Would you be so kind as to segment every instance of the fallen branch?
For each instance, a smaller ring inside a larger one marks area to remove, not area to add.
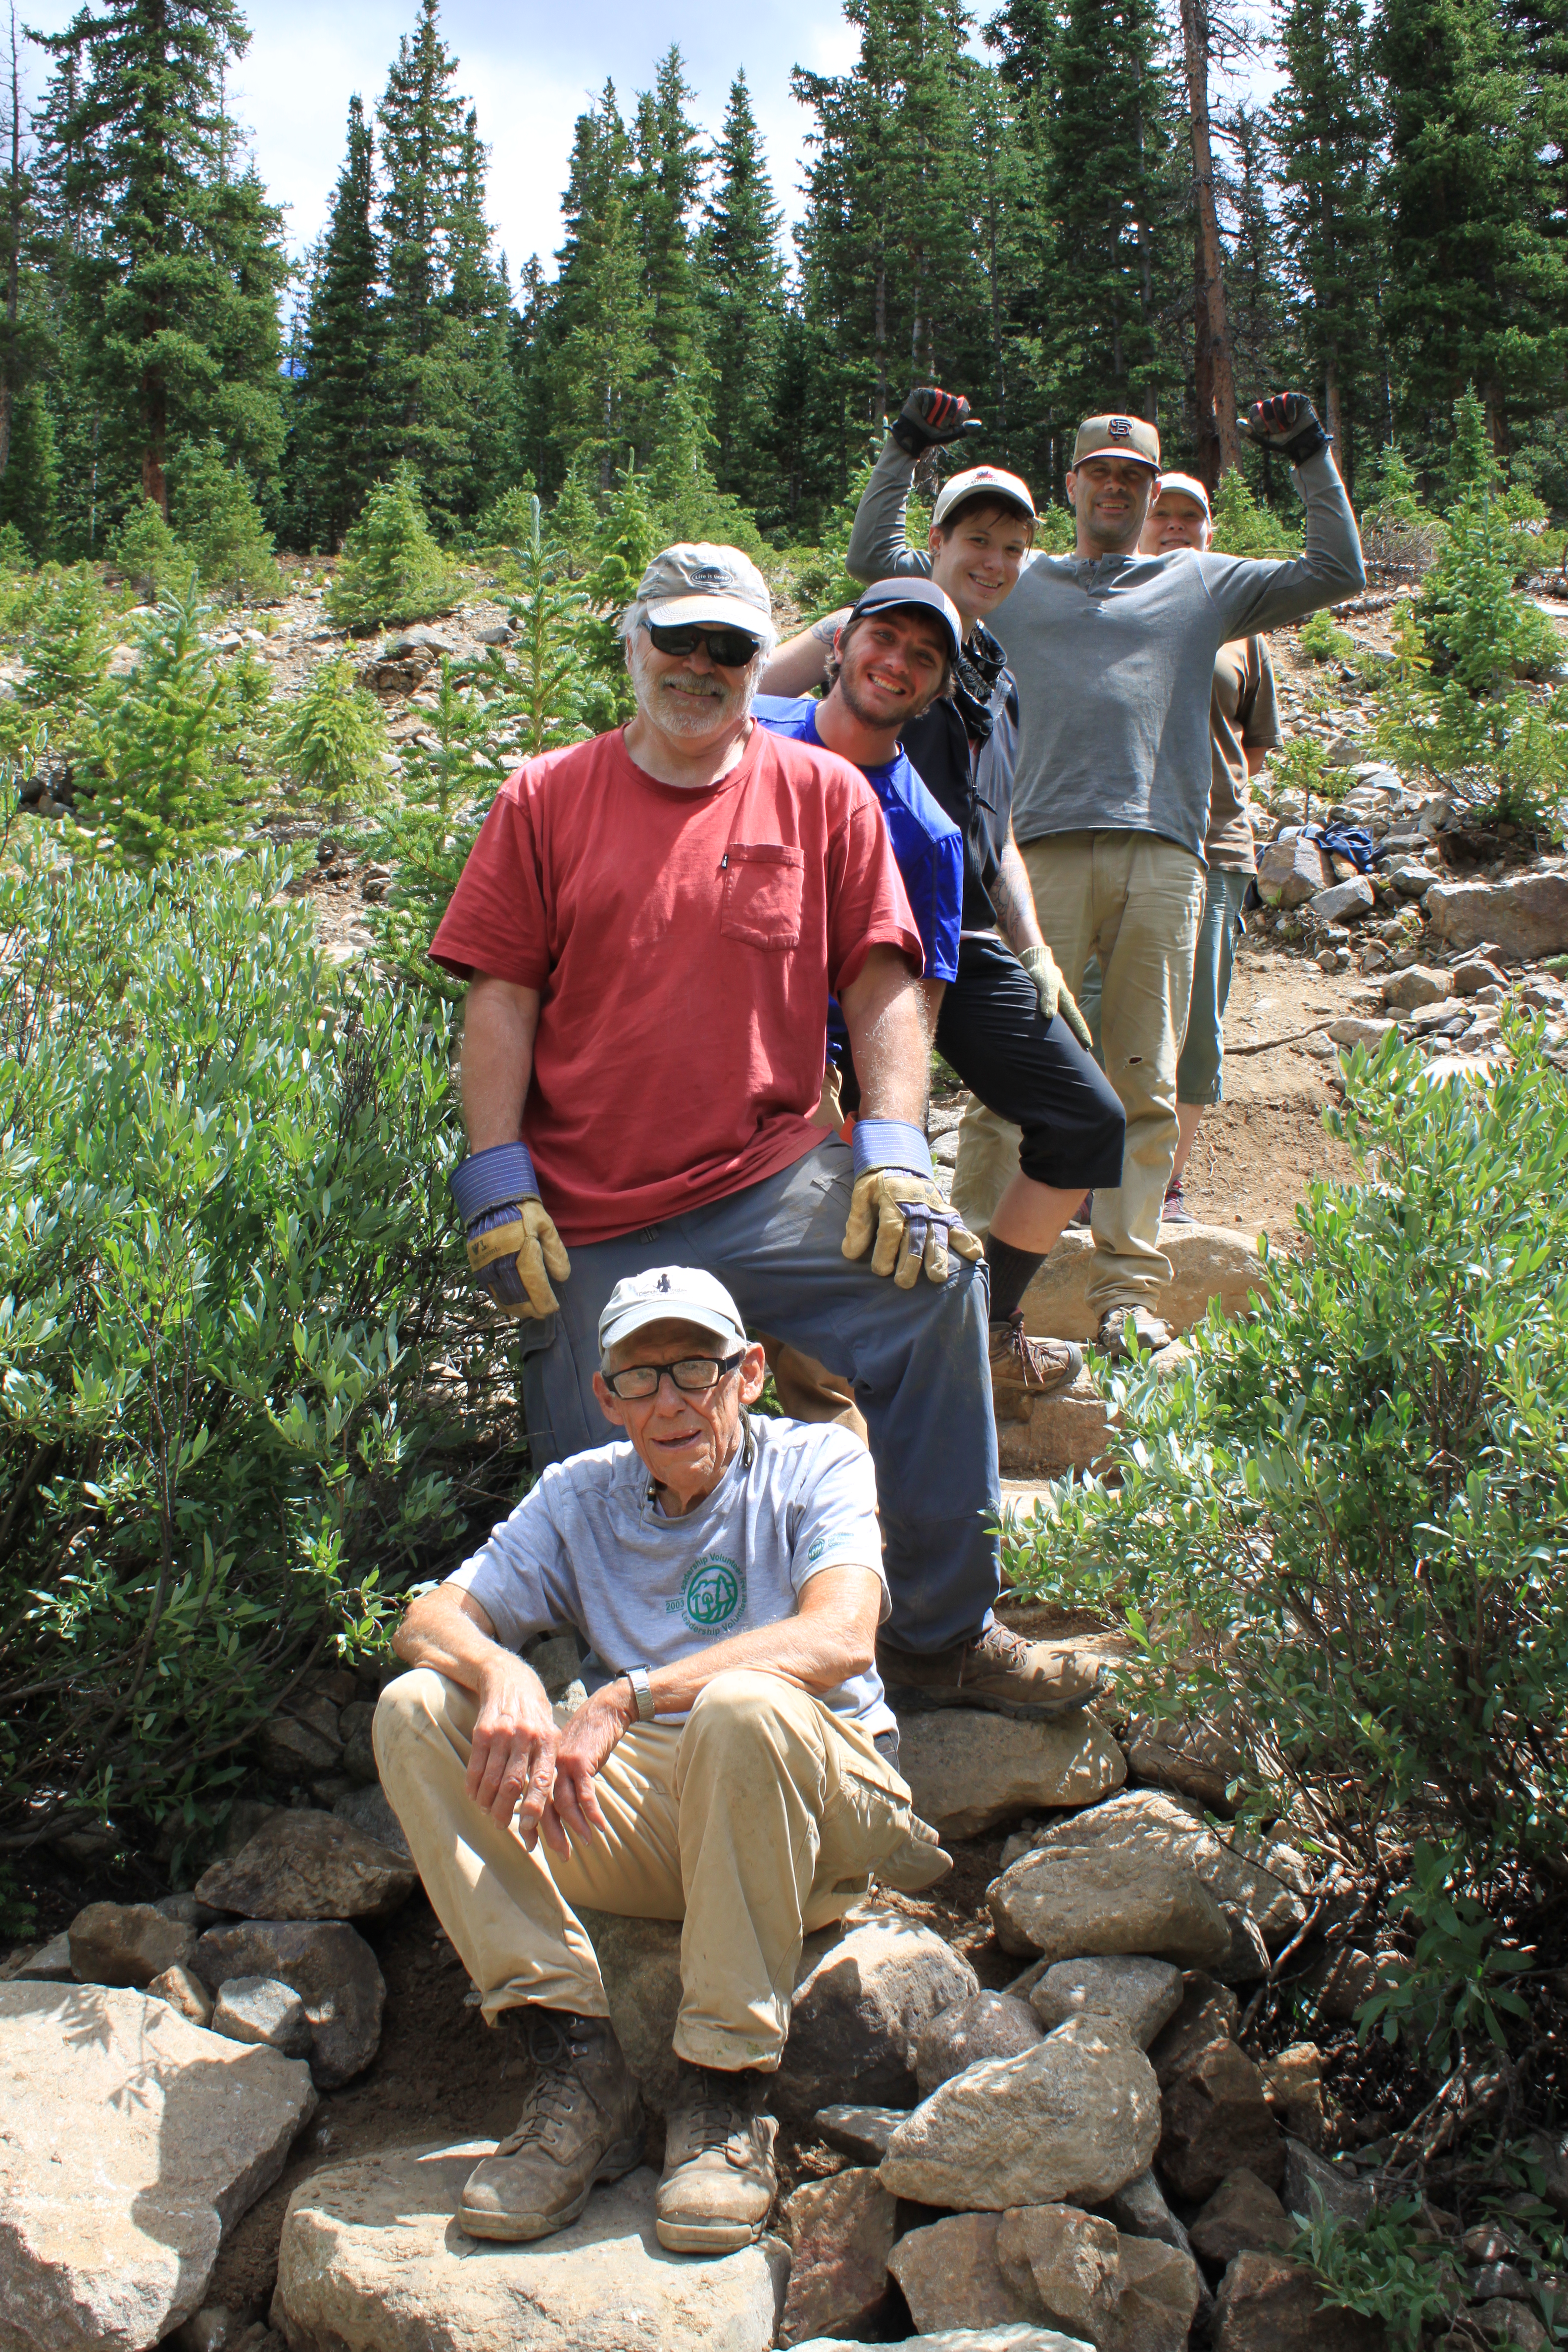
[[[1257,1042],[1232,1045],[1227,1040],[1224,1050],[1227,1058],[1258,1054],[1298,1042],[1326,1031],[1330,1024],[1327,1021],[1320,1023],[1306,1030]]]

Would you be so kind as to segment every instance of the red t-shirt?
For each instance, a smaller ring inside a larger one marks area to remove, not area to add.
[[[810,1122],[823,1083],[827,999],[855,979],[874,944],[898,947],[919,971],[921,947],[876,798],[858,769],[838,755],[753,729],[740,763],[719,783],[703,791],[667,786],[637,768],[618,731],[531,760],[506,782],[490,811],[432,944],[431,955],[462,979],[478,971],[542,992],[523,1129],[547,1205],[567,1244],[607,1239],[727,1196],[789,1165],[824,1139]]]

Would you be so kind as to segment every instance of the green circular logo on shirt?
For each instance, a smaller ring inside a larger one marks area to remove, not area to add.
[[[745,1600],[744,1576],[738,1564],[724,1555],[708,1554],[700,1558],[688,1571],[681,1592],[681,1612],[690,1630],[710,1634],[726,1631],[742,1613]]]

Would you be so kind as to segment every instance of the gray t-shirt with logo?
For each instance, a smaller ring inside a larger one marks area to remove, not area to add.
[[[882,1616],[889,1614],[873,1466],[867,1450],[840,1427],[752,1415],[751,1447],[741,1446],[710,1497],[684,1518],[666,1518],[653,1497],[650,1474],[626,1441],[616,1442],[552,1465],[489,1542],[447,1580],[469,1591],[488,1613],[501,1644],[513,1649],[549,1627],[575,1628],[592,1645],[583,1679],[593,1689],[632,1666],[670,1664],[743,1630],[772,1624],[795,1612],[799,1592],[811,1577],[831,1567],[860,1566],[883,1578]],[[875,1667],[821,1696],[831,1710],[858,1719],[871,1738],[896,1726]]]

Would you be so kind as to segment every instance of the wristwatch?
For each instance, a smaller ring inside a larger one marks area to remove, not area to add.
[[[624,1677],[630,1685],[637,1706],[637,1720],[646,1722],[652,1719],[656,1712],[651,1688],[649,1671],[647,1665],[638,1665],[624,1671]]]

